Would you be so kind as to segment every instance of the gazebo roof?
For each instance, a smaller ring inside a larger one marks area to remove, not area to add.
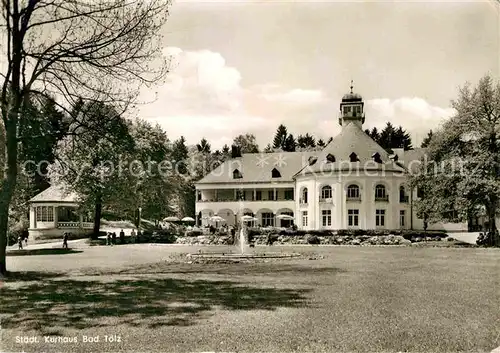
[[[77,203],[77,194],[66,189],[60,185],[53,185],[48,188],[35,196],[29,200],[30,203],[41,202],[51,202],[72,203]]]

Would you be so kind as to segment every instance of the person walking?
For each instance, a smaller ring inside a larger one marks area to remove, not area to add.
[[[124,244],[125,242],[125,234],[123,229],[122,228],[119,234],[121,244]]]
[[[68,234],[66,231],[63,236],[63,248],[68,249]]]
[[[25,246],[29,245],[28,244],[29,231],[25,229],[23,232],[23,238],[25,242]]]
[[[106,245],[111,245],[111,233],[109,232],[107,232],[106,239]]]
[[[114,245],[116,244],[116,240],[117,236],[116,237],[116,232],[113,232],[112,235],[112,244]]]
[[[23,248],[23,240],[21,236],[18,237],[18,242],[19,250],[22,250]]]

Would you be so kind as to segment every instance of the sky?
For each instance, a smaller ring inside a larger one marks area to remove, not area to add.
[[[443,120],[452,115],[451,101],[457,97],[458,89],[467,82],[475,84],[487,73],[498,79],[500,72],[500,13],[498,1],[429,1],[425,2],[353,1],[235,1],[181,0],[172,5],[169,19],[164,29],[163,54],[171,59],[170,72],[166,80],[153,89],[143,91],[142,98],[154,102],[140,106],[140,116],[161,125],[172,140],[184,135],[188,143],[195,144],[205,137],[215,149],[231,143],[234,137],[243,133],[255,133],[260,147],[264,148],[271,140],[279,124],[284,124],[293,135],[308,133],[326,139],[339,133],[338,117],[340,101],[354,80],[354,91],[362,95],[365,102],[365,128],[383,128],[388,121],[411,132],[414,146],[418,146],[429,130],[439,127]]]

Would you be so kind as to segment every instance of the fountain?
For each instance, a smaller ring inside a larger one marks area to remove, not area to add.
[[[239,249],[241,254],[244,254],[247,246],[247,235],[245,229],[245,227],[242,227],[240,231],[239,238]]]
[[[302,255],[296,253],[274,252],[270,252],[248,251],[249,246],[248,241],[248,229],[245,223],[255,219],[251,216],[247,216],[243,215],[244,205],[243,201],[240,201],[239,224],[239,231],[234,244],[236,251],[227,253],[205,252],[200,251],[199,253],[188,254],[189,259],[206,259],[224,261],[233,261],[238,262],[239,260],[281,258],[291,258],[300,256]]]

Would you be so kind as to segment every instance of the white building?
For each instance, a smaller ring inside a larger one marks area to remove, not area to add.
[[[46,236],[58,236],[62,237],[65,232],[87,235],[91,233],[93,229],[93,223],[91,217],[84,215],[78,211],[79,205],[77,201],[77,195],[73,193],[66,193],[62,187],[54,185],[33,197],[29,202],[30,203],[29,220],[30,224],[28,232],[31,239],[43,238]]]
[[[276,218],[280,213],[295,216],[295,223],[299,229],[346,229],[350,228],[369,229],[424,229],[424,222],[417,215],[411,204],[417,197],[417,190],[410,190],[405,184],[406,179],[405,170],[411,170],[424,154],[424,149],[409,150],[397,149],[390,155],[363,131],[362,126],[365,120],[364,103],[361,96],[350,92],[343,97],[340,107],[339,123],[343,130],[320,152],[291,152],[259,154],[246,154],[228,160],[196,184],[196,219],[205,226],[211,216],[217,215],[225,219],[228,225],[234,225],[242,215],[251,215],[257,218],[257,224],[264,226],[288,226],[290,222]],[[454,224],[429,224],[428,229],[467,230],[467,223]]]

